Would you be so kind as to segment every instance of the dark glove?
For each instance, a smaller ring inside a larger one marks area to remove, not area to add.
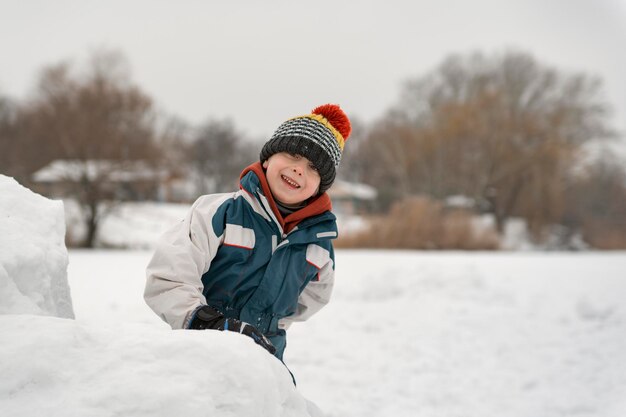
[[[270,341],[255,327],[249,324],[233,318],[225,318],[223,314],[209,306],[203,306],[196,311],[195,315],[190,324],[189,329],[202,330],[209,329],[233,331],[247,336],[251,338],[258,344],[264,348],[272,354],[276,353],[276,349]]]

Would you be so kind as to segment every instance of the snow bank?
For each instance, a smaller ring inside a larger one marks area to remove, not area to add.
[[[12,359],[0,361],[0,408],[4,415],[29,417],[43,413],[47,416],[131,416],[135,417],[182,416],[255,416],[259,417],[300,416],[320,416],[318,409],[299,394],[286,367],[247,337],[231,332],[205,331],[174,331],[143,324],[126,323],[122,326],[90,324],[78,321],[48,317],[21,315],[0,316],[0,357]]]
[[[25,313],[73,318],[73,310],[67,278],[68,254],[64,243],[65,227],[63,203],[59,201],[53,201],[34,193],[16,182],[13,178],[0,175],[0,264],[0,314],[14,313],[18,314]]]
[[[172,331],[161,326],[134,322],[130,314],[106,324],[74,317],[67,276],[68,254],[64,244],[65,224],[63,203],[49,200],[28,190],[9,177],[0,176],[0,311],[0,392],[0,415],[29,417],[43,413],[47,416],[130,416],[137,417],[221,415],[234,416],[321,416],[319,409],[299,394],[286,367],[247,337],[235,333],[211,331]],[[112,278],[124,272],[117,260],[115,271],[103,276],[97,272],[104,267],[98,262],[90,263],[75,281],[90,283],[75,295],[78,300],[90,303],[89,297],[104,298],[108,295],[89,278],[115,292],[112,298],[129,297],[144,306],[140,291],[129,291],[130,286],[111,288]],[[145,263],[130,281],[143,284]],[[158,222],[147,219],[146,235],[154,232],[150,226]]]

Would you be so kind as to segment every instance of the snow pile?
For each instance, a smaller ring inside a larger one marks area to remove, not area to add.
[[[290,416],[319,416],[319,410],[299,394],[286,367],[278,360],[245,336],[230,332],[206,331],[174,331],[145,324],[95,325],[57,318],[22,315],[0,316],[0,357],[12,359],[0,361],[0,409],[5,416],[28,417],[43,413],[47,416],[131,416],[135,417],[182,416],[250,416],[267,417]]]
[[[0,314],[25,313],[73,318],[73,310],[67,278],[68,254],[64,243],[65,229],[63,202],[49,200],[23,187],[12,178],[0,174],[0,262]]]
[[[299,394],[286,367],[249,338],[235,333],[211,331],[172,331],[152,313],[148,324],[141,322],[141,318],[116,307],[118,300],[131,300],[137,311],[148,311],[142,299],[145,262],[129,278],[121,255],[106,266],[97,258],[83,267],[75,281],[74,298],[79,309],[97,304],[94,300],[109,300],[109,310],[102,315],[114,320],[107,323],[81,315],[74,321],[73,305],[67,278],[68,254],[63,242],[65,229],[63,204],[40,196],[21,186],[11,178],[0,176],[0,314],[0,396],[0,415],[29,417],[43,413],[48,416],[129,416],[138,417],[220,415],[239,416],[321,416],[319,409]],[[110,314],[117,310],[121,315]]]

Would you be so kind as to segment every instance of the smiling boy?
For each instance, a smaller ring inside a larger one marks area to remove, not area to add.
[[[314,164],[306,158],[300,155],[281,152],[273,155],[267,160],[262,165],[265,170],[265,174],[271,191],[274,198],[278,203],[291,208],[306,204],[309,198],[318,193],[320,182],[320,176]]]
[[[328,303],[334,282],[334,253],[332,240],[338,236],[335,217],[331,212],[331,202],[326,192],[333,183],[346,140],[351,130],[349,119],[337,105],[327,104],[317,108],[310,114],[293,118],[284,122],[262,148],[259,161],[244,169],[240,177],[240,190],[232,193],[204,195],[195,202],[185,219],[162,235],[147,269],[147,279],[144,297],[148,305],[173,328],[228,330],[244,334],[282,360],[286,344],[286,330],[293,322],[306,320]]]

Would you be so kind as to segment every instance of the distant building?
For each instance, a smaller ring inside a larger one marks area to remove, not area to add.
[[[377,197],[377,193],[376,189],[366,184],[350,182],[340,180],[336,180],[328,192],[332,200],[333,210],[337,215],[357,215],[367,213],[371,211]]]
[[[170,174],[167,170],[154,168],[144,161],[72,160],[55,160],[34,173],[31,178],[34,188],[39,192],[47,196],[59,198],[70,196],[76,192],[77,184],[83,181],[90,183],[97,182],[101,188],[110,198],[122,201],[141,201],[145,200],[160,201],[167,201],[186,200],[190,198],[187,185],[180,179]]]
[[[444,198],[444,207],[450,209],[463,209],[472,210],[476,208],[476,202],[473,198],[462,195],[454,195]]]

